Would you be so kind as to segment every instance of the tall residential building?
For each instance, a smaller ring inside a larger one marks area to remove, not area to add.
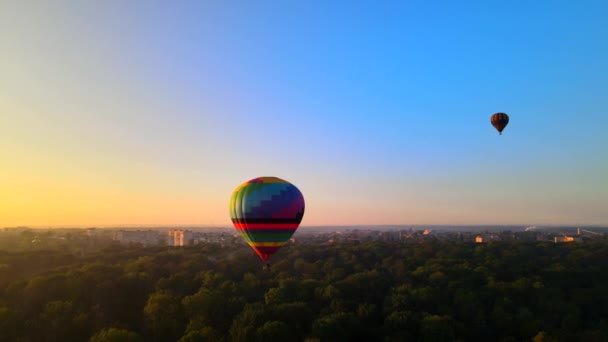
[[[174,246],[183,246],[191,244],[194,237],[192,231],[184,230],[168,230],[167,233],[168,240],[168,244]]]

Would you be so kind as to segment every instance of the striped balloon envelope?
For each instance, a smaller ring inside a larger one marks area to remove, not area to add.
[[[232,194],[230,202],[230,215],[234,226],[262,260],[266,261],[284,245],[295,232],[303,218],[305,205],[303,196],[299,189],[287,181],[274,177],[260,177],[247,181],[236,188]]]

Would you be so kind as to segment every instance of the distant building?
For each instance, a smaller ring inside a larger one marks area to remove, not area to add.
[[[158,244],[160,239],[160,235],[157,231],[147,230],[149,231],[131,230],[122,230],[114,233],[113,239],[121,243],[126,244],[132,243],[141,244],[144,246],[149,246]]]
[[[603,233],[582,229],[580,228],[581,227],[577,228],[577,233],[578,237],[582,238],[584,237],[588,238],[591,237],[595,238],[603,236]]]
[[[475,238],[475,242],[478,243],[483,243],[491,241],[499,241],[500,239],[499,235],[491,233],[485,233],[483,234],[477,235]]]
[[[400,233],[396,231],[383,231],[385,232],[381,232],[379,238],[383,241],[398,241],[400,238]]]
[[[580,242],[583,240],[579,237],[569,236],[564,235],[562,236],[556,236],[554,237],[554,241],[555,243],[570,242]]]
[[[174,246],[182,246],[189,245],[193,243],[194,236],[192,231],[184,230],[170,230],[166,232],[168,238],[167,240],[168,244]]]
[[[410,231],[399,231],[399,240],[404,240],[410,238],[411,238],[411,229],[410,227]]]

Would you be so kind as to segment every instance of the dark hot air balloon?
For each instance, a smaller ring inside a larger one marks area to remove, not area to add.
[[[499,133],[502,136],[502,132],[507,125],[509,121],[509,116],[505,113],[496,113],[492,115],[491,119],[491,123],[496,129]]]
[[[232,194],[230,202],[230,215],[234,226],[262,260],[266,261],[288,241],[297,229],[303,217],[305,204],[303,196],[299,189],[287,181],[274,177],[260,177],[248,181],[236,188]]]

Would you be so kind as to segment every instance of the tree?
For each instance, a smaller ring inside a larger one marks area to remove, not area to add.
[[[225,281],[216,289],[210,290],[202,286],[196,294],[183,298],[183,304],[190,318],[197,317],[203,320],[206,324],[223,333],[227,332],[234,318],[242,309],[245,303],[244,298],[239,295],[238,289],[235,283],[231,281]]]
[[[224,341],[224,337],[214,329],[210,327],[204,327],[197,330],[188,330],[184,336],[178,342],[198,342],[203,341],[216,342],[220,342]]]
[[[385,336],[394,338],[396,340],[404,340],[402,341],[414,340],[414,337],[418,335],[418,331],[419,319],[414,312],[407,311],[396,311],[387,316],[383,325]]]
[[[151,294],[144,309],[144,313],[149,332],[152,339],[156,341],[175,341],[182,335],[183,329],[183,315],[181,302],[178,298],[167,292],[161,291]]]
[[[184,335],[179,342],[209,341],[217,341],[219,342],[224,341],[224,337],[215,329],[207,324],[204,317],[200,316],[193,316],[195,317],[190,317],[190,321]]]
[[[16,339],[17,335],[20,330],[20,323],[16,314],[12,309],[5,307],[0,307],[0,341],[11,341]]]
[[[89,342],[143,342],[142,338],[137,334],[131,331],[125,329],[113,328],[107,328],[102,330],[90,338]]]
[[[271,308],[270,313],[273,319],[285,323],[290,331],[291,336],[291,340],[298,340],[300,341],[304,339],[310,330],[313,321],[314,315],[309,305],[303,302],[296,302],[292,303],[285,303],[277,305]]]
[[[251,341],[255,338],[257,329],[267,320],[268,314],[261,303],[246,304],[244,309],[239,313],[232,323],[229,333],[232,341],[239,342],[246,342]]]
[[[426,315],[421,322],[421,337],[422,341],[431,341],[435,342],[442,341],[453,341],[455,336],[449,317],[444,316],[432,315]]]
[[[69,340],[71,336],[73,339],[74,328],[73,319],[74,315],[72,302],[68,301],[51,301],[46,304],[45,308],[40,317],[44,327],[44,337],[53,340]]]
[[[256,330],[256,336],[255,340],[259,342],[265,342],[286,341],[295,340],[290,332],[289,328],[284,322],[278,321],[270,321],[267,322]]]
[[[313,323],[312,332],[313,337],[317,337],[324,341],[336,341],[341,340],[345,341],[352,340],[356,340],[359,330],[359,323],[356,316],[351,313],[340,312],[321,317]]]
[[[548,341],[546,332],[542,331],[539,331],[533,338],[533,342],[546,342]]]

